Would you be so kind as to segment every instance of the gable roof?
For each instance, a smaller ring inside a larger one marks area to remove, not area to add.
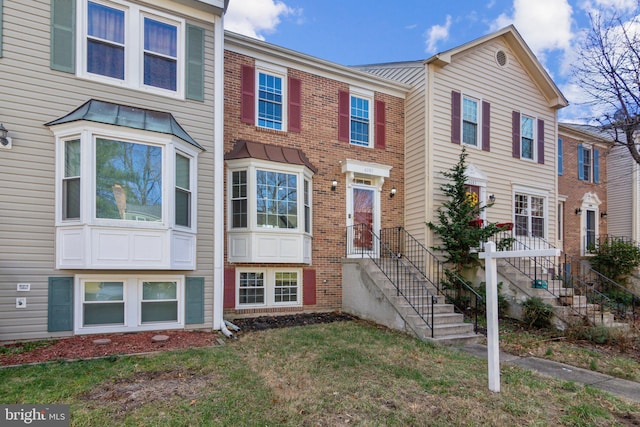
[[[529,73],[531,78],[536,84],[549,102],[549,106],[553,108],[563,108],[570,104],[534,54],[514,26],[510,25],[495,32],[486,35],[454,48],[437,54],[424,61],[427,64],[433,64],[442,67],[444,67],[451,63],[454,57],[463,52],[467,51],[496,38],[502,37],[506,42],[520,62]]]
[[[192,145],[201,150],[205,149],[193,139],[180,125],[170,113],[122,105],[109,102],[91,99],[73,111],[62,117],[45,124],[45,126],[50,126],[82,120],[143,130],[156,132],[173,135]]]
[[[560,136],[567,133],[571,133],[579,135],[581,138],[594,140],[594,142],[598,142],[612,144],[614,141],[615,136],[612,130],[590,125],[559,122],[558,125],[558,131]]]

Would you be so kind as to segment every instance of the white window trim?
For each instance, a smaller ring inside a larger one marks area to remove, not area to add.
[[[581,148],[583,152],[583,177],[584,175],[584,166],[588,163],[584,161],[584,153],[589,151],[589,160],[588,165],[589,171],[589,175],[588,179],[584,177],[581,181],[589,183],[594,183],[594,148],[591,144],[587,144],[583,143]]]
[[[349,109],[348,113],[349,117],[349,144],[355,146],[373,148],[375,139],[374,131],[375,127],[375,105],[374,92],[363,88],[351,86],[349,90]],[[356,97],[368,100],[369,102],[369,138],[368,145],[355,144],[351,142],[351,97]]]
[[[181,148],[175,147],[173,154],[174,169],[173,174],[173,190],[174,194],[171,207],[173,218],[172,224],[178,229],[186,231],[194,230],[196,229],[197,221],[196,209],[197,205],[197,157],[194,153],[190,153]],[[190,217],[189,221],[191,225],[187,227],[176,223],[175,220],[175,189],[178,188],[176,180],[175,162],[177,154],[189,159],[189,185],[190,201],[191,199],[189,213]]]
[[[80,78],[105,84],[128,88],[179,99],[185,99],[185,41],[185,29],[186,25],[183,19],[155,10],[150,9],[120,0],[90,0],[96,3],[124,11],[125,29],[125,67],[123,80],[97,74],[89,73],[87,69],[87,46],[88,24],[86,19],[88,11],[88,0],[77,0],[76,26],[77,30],[76,39],[76,75]],[[176,71],[176,91],[145,85],[144,82],[144,17],[177,26],[176,52],[177,56]]]
[[[260,128],[283,132],[288,132],[288,101],[289,97],[288,88],[288,81],[287,68],[266,62],[256,61],[255,66],[255,125]],[[259,77],[261,73],[275,76],[282,79],[282,129],[275,129],[264,127],[259,125]]]
[[[74,281],[74,334],[83,334],[109,333],[173,329],[183,329],[185,324],[184,318],[185,290],[185,276],[179,275],[164,276],[152,275],[129,276],[125,275],[95,275],[76,275]],[[83,326],[84,283],[96,281],[123,282],[124,290],[124,325],[107,325]],[[177,322],[156,322],[143,324],[141,320],[142,286],[142,281],[169,281],[177,283]]]
[[[58,126],[52,130],[56,138],[56,174],[55,196],[56,200],[55,221],[56,226],[64,226],[84,224],[92,226],[100,226],[148,229],[168,229],[175,226],[175,155],[176,152],[190,159],[190,183],[192,187],[191,214],[191,227],[176,226],[185,232],[197,233],[197,165],[198,151],[175,136],[111,125],[80,121]],[[162,147],[163,188],[162,193],[162,222],[100,219],[95,217],[95,187],[96,183],[95,146],[96,138],[103,138],[132,143]],[[64,178],[64,169],[65,141],[80,139],[81,148],[80,181],[80,219],[62,219],[62,182]]]
[[[537,138],[538,140],[537,131],[538,133],[537,124],[538,121],[536,116],[525,112],[520,112],[520,124],[519,122],[520,129],[519,133],[520,141],[519,139],[520,149],[520,159],[531,162],[537,163],[538,159]],[[522,130],[522,122],[525,117],[533,120],[532,129],[532,158],[523,157],[522,152],[522,137],[523,139]]]
[[[595,227],[594,231],[596,240],[599,235],[600,211],[599,207],[602,203],[602,202],[596,193],[588,192],[582,196],[580,208],[581,209],[580,218],[580,254],[583,256],[592,256],[596,254],[592,253],[589,253],[586,248],[587,216],[587,211],[594,211],[594,217]]]
[[[460,116],[460,140],[461,144],[467,147],[471,147],[477,149],[482,149],[482,100],[480,97],[466,93],[461,93]],[[465,98],[476,102],[477,106],[477,115],[476,119],[477,121],[476,144],[474,145],[468,144],[464,142],[464,102]]]
[[[227,231],[231,233],[236,232],[250,232],[292,234],[312,236],[313,228],[311,227],[311,233],[306,233],[304,225],[304,180],[309,181],[309,205],[311,209],[311,217],[313,217],[313,173],[303,165],[292,165],[255,159],[228,160],[227,183]],[[257,223],[257,208],[256,193],[257,189],[256,176],[256,170],[272,172],[285,173],[296,175],[297,179],[297,229],[259,227]],[[232,173],[241,170],[246,170],[247,174],[247,228],[232,228],[232,201]]]
[[[514,203],[516,194],[539,197],[544,198],[544,235],[542,238],[549,241],[556,240],[550,238],[549,233],[549,201],[551,200],[550,196],[551,192],[542,189],[523,186],[512,186],[511,205],[512,221],[514,225],[514,236],[516,235],[515,226],[516,222],[515,215],[515,208]]]
[[[288,307],[300,307],[304,304],[302,300],[303,284],[302,268],[243,268],[236,268],[236,309],[261,308]],[[265,280],[265,302],[261,304],[240,304],[240,273],[263,273]],[[277,272],[294,272],[298,274],[297,295],[297,301],[293,302],[275,303],[275,277]]]

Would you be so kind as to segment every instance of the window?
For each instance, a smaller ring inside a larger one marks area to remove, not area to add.
[[[192,203],[191,182],[191,174],[190,170],[191,160],[187,157],[180,154],[176,154],[175,161],[176,174],[175,179],[175,224],[186,227],[191,227],[191,207]]]
[[[178,322],[178,286],[177,282],[152,282],[142,281],[142,288],[141,315],[141,323],[168,322]]]
[[[139,221],[162,222],[162,197],[163,193],[162,178],[162,148],[158,146],[107,139],[97,137],[95,144],[95,181],[96,185],[95,202],[96,219],[128,220]]]
[[[80,9],[82,11],[84,32],[82,33],[79,66],[79,74],[84,77],[121,85],[177,96],[183,96],[183,68],[185,64],[183,44],[185,24],[182,20],[127,3],[108,3],[100,1],[82,1]]]
[[[599,183],[599,151],[593,147],[582,144],[578,144],[577,148],[578,150],[578,178],[584,181],[596,183]]]
[[[259,306],[263,307],[301,305],[301,279],[302,275],[300,270],[293,270],[271,269],[248,271],[238,271],[238,307]]]
[[[462,114],[462,142],[467,145],[478,146],[478,141],[478,101],[465,96],[463,97]]]
[[[350,140],[351,144],[365,146],[369,146],[370,138],[370,100],[356,96],[351,95],[350,100]]]
[[[247,171],[245,170],[231,172],[232,174],[232,228],[247,228]]]
[[[123,325],[125,322],[125,313],[124,282],[104,282],[85,282],[83,296],[83,326],[106,325]]]
[[[283,168],[289,171],[272,170],[277,165],[256,161],[254,165],[246,169],[234,170],[230,171],[230,221],[232,229],[250,228],[264,230],[288,230],[311,233],[311,181],[301,167],[295,168]],[[302,223],[298,218],[303,218]]]
[[[522,194],[516,194],[514,208],[516,231],[516,236],[528,236],[545,238],[545,214],[544,197]]]
[[[523,115],[521,117],[521,148],[520,152],[522,158],[534,160],[534,118]]]
[[[63,206],[62,219],[64,220],[80,218],[80,140],[76,139],[75,140],[65,141],[64,156],[64,174],[62,186],[62,202]]]
[[[76,333],[91,333],[139,330],[152,330],[160,328],[179,328],[184,326],[184,277],[180,276],[148,277],[128,277],[87,275],[78,277],[79,287],[76,292],[79,301],[76,305]]]
[[[283,130],[283,77],[263,72],[258,72],[258,126],[278,130]]]
[[[293,174],[261,170],[256,170],[256,187],[257,226],[260,227],[294,229],[298,227],[298,219],[297,204],[298,200],[297,181],[297,175]]]

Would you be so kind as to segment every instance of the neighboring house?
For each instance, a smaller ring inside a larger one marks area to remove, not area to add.
[[[442,172],[448,170],[458,161],[462,146],[466,147],[469,191],[476,194],[480,203],[486,204],[493,200],[495,204],[484,212],[484,220],[497,223],[513,222],[516,237],[542,239],[554,244],[556,240],[557,181],[556,174],[557,110],[567,105],[567,101],[513,26],[503,29],[422,61],[382,64],[358,67],[371,73],[410,84],[411,88],[406,103],[405,191],[407,198],[405,213],[405,225],[408,231],[430,247],[435,240],[425,223],[437,220],[436,210],[445,200],[440,187],[446,182]]]
[[[608,226],[607,231],[611,236],[624,238],[640,243],[640,167],[631,156],[626,146],[616,145],[611,148],[607,161],[608,172],[607,187],[608,210],[607,215]]]
[[[222,240],[222,222],[215,223],[215,190],[222,199],[222,15],[227,4],[222,0],[137,1],[67,0],[0,1],[0,90],[3,94],[0,116],[12,143],[1,147],[3,185],[0,191],[1,220],[0,237],[0,340],[32,339],[94,333],[206,327],[220,328],[222,317],[222,245],[216,253],[214,239]]]
[[[342,305],[342,286],[341,261],[346,255],[346,228],[358,224],[365,224],[374,230],[402,225],[404,206],[404,99],[408,86],[240,35],[227,32],[225,36],[225,115],[226,219],[225,312],[231,316],[311,310],[340,310]],[[354,244],[370,250],[371,240],[360,235]]]
[[[563,251],[576,259],[589,254],[589,249],[595,247],[599,235],[607,235],[610,211],[607,206],[607,159],[611,138],[596,126],[560,123],[558,129],[558,235]]]

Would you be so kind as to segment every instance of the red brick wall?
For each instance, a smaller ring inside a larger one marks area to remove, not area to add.
[[[589,192],[595,193],[602,203],[598,208],[600,213],[607,211],[606,192],[606,181],[607,177],[606,160],[608,149],[604,146],[592,146],[599,151],[599,183],[583,181],[578,179],[578,143],[588,145],[588,141],[579,140],[567,134],[559,134],[563,141],[563,175],[558,176],[559,195],[568,196],[564,205],[564,213],[563,218],[564,224],[563,243],[564,251],[573,257],[580,257],[581,251],[581,217],[584,213],[576,214],[575,210],[582,207],[582,200],[585,194]],[[595,219],[599,222],[598,234],[603,235],[607,233],[607,220],[599,216]]]
[[[392,166],[390,177],[385,180],[381,196],[382,228],[402,225],[404,206],[403,164],[404,148],[404,99],[376,92],[375,99],[384,101],[386,105],[386,149],[363,148],[338,141],[338,90],[349,91],[349,84],[290,68],[287,76],[300,79],[302,83],[302,129],[300,133],[285,132],[261,129],[241,121],[241,105],[240,86],[242,65],[254,65],[253,58],[225,50],[225,137],[225,153],[230,151],[235,141],[241,139],[276,145],[292,147],[302,150],[318,171],[313,178],[313,239],[312,266],[298,265],[294,267],[312,268],[316,270],[316,305],[304,307],[308,310],[336,310],[341,308],[341,292],[342,286],[341,261],[345,253],[346,202],[345,177],[341,172],[341,162],[348,158]],[[389,198],[389,192],[394,185],[398,191],[394,198]],[[331,192],[331,182],[338,179],[338,189]],[[228,264],[225,254],[225,268],[243,266],[240,264]],[[245,266],[260,267],[256,263]]]

